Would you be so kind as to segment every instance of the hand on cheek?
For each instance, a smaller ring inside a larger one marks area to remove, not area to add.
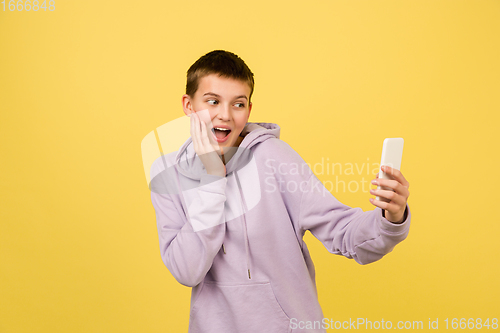
[[[216,150],[210,141],[206,123],[201,119],[197,112],[193,112],[190,117],[191,133],[193,143],[195,151],[205,167],[207,174],[222,176],[226,176],[226,170],[225,166]]]

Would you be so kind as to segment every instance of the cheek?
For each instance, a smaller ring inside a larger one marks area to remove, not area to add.
[[[216,122],[219,120],[216,120],[217,114],[216,110],[214,110],[214,108],[209,107],[205,106],[201,106],[204,107],[206,109],[208,109],[208,113],[209,115],[210,121],[213,127],[214,120]]]
[[[212,120],[216,119],[217,113],[215,109],[213,108],[208,107],[208,111],[210,115],[210,119]]]
[[[244,112],[246,113],[238,114],[234,119],[236,126],[243,128],[245,125],[247,121],[248,117],[248,112]]]

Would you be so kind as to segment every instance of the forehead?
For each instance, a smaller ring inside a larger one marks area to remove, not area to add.
[[[198,89],[195,95],[202,96],[206,93],[211,92],[226,98],[231,98],[237,96],[245,95],[249,99],[250,91],[250,87],[247,83],[243,81],[225,77],[221,77],[216,74],[210,74],[199,79]]]

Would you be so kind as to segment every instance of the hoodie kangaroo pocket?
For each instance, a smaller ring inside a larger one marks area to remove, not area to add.
[[[287,333],[291,332],[289,319],[278,302],[269,282],[246,284],[232,284],[212,282],[205,282],[200,292],[191,308],[189,333],[207,332],[222,333],[256,333]]]

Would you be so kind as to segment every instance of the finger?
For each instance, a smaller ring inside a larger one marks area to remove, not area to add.
[[[197,150],[198,155],[202,154],[203,153],[202,148],[203,146],[201,141],[200,124],[199,116],[198,116],[195,112],[193,116],[195,125],[194,126],[194,132],[195,134],[193,139],[196,143]]]
[[[400,170],[396,169],[386,165],[381,166],[382,170],[383,171],[390,175],[396,180],[402,184],[403,184],[403,186],[409,187],[409,183],[405,178],[401,172]]]
[[[397,193],[390,190],[378,189],[373,189],[369,192],[373,195],[375,195],[379,197],[384,198],[388,200],[392,203],[399,207],[397,208],[399,209],[406,205],[406,199],[404,196],[400,195]]]
[[[198,135],[198,141],[201,153],[203,154],[207,154],[213,152],[215,153],[215,150],[211,144],[207,133],[207,129],[204,119],[203,121],[199,115],[197,115],[198,117],[199,128],[197,129],[199,130]]]
[[[400,207],[396,205],[395,205],[391,202],[386,202],[374,199],[375,198],[370,198],[369,201],[375,206],[380,208],[384,210],[386,210],[386,215],[388,211],[389,213],[394,215],[398,213],[400,211]]]
[[[379,178],[372,181],[372,184],[375,185],[383,186],[392,189],[399,194],[407,197],[409,194],[408,187],[403,186],[401,183],[396,180],[390,179],[383,179]]]
[[[193,143],[195,150],[196,152],[197,150],[196,134],[195,129],[195,115],[194,117],[192,112],[191,114],[190,119],[190,132]]]
[[[395,189],[399,186],[403,187],[402,186],[400,183],[395,180],[384,179],[378,178],[373,181],[372,184],[389,188],[393,190],[397,190]]]
[[[382,209],[388,209],[386,208],[390,205],[389,204],[388,202],[381,201],[374,198],[370,198],[369,200],[371,204]]]
[[[370,192],[370,194],[377,196],[381,198],[384,198],[390,201],[391,200],[393,200],[397,194],[397,193],[391,190],[383,189],[371,189]]]
[[[200,124],[201,130],[201,141],[204,147],[207,151],[214,150],[210,148],[212,148],[209,140],[205,122],[202,120],[200,120],[201,126]]]
[[[204,143],[208,150],[212,151],[216,151],[218,152],[221,148],[218,143],[216,139],[214,139],[214,135],[212,131],[213,125],[211,121],[206,122],[202,120],[203,124],[202,128],[203,132],[202,133],[202,137],[204,141]]]

